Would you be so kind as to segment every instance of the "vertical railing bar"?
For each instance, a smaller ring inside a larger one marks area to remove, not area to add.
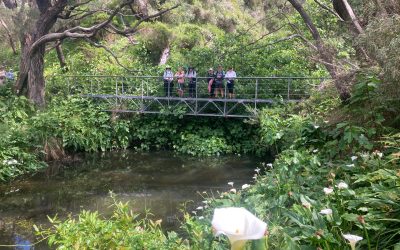
[[[290,98],[290,87],[292,79],[293,78],[289,78],[288,80],[287,91],[287,99],[289,102]]]
[[[258,78],[256,79],[255,94],[255,99],[254,108],[257,109],[257,105],[258,91]]]
[[[195,96],[195,115],[197,115],[198,109],[198,82],[196,78],[195,91],[196,91]]]
[[[115,108],[119,107],[118,106],[118,98],[117,100],[118,92],[118,81],[116,77],[115,80]]]
[[[144,110],[144,87],[143,84],[144,86],[144,81],[145,80],[141,79],[141,110],[143,114]]]
[[[223,113],[224,117],[226,117],[226,113],[227,99],[226,94],[227,86],[227,82],[224,87],[224,98],[223,96],[224,102],[224,109]]]
[[[121,89],[122,93],[120,94],[124,95],[125,91],[124,90],[124,82],[125,82],[124,78],[122,78],[121,85]]]

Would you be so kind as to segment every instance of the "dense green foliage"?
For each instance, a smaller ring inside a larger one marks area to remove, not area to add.
[[[204,195],[208,207],[198,216],[185,215],[184,237],[173,233],[164,234],[157,223],[132,215],[126,204],[115,204],[115,214],[110,218],[104,218],[96,212],[82,212],[76,220],[72,217],[63,222],[54,219],[52,229],[40,231],[43,236],[49,236],[49,243],[61,249],[127,248],[172,249],[227,249],[229,242],[224,238],[215,241],[210,224],[213,208],[224,206],[243,206],[267,222],[269,234],[264,240],[270,249],[350,249],[342,234],[351,233],[365,238],[357,244],[359,249],[400,249],[400,171],[400,156],[399,52],[399,9],[390,1],[349,1],[362,22],[363,32],[357,36],[348,22],[339,22],[335,16],[314,1],[306,0],[303,6],[312,18],[336,64],[342,74],[334,81],[327,80],[315,89],[308,100],[296,105],[281,105],[261,110],[255,118],[247,121],[212,118],[190,118],[182,116],[180,110],[152,116],[107,114],[102,104],[75,96],[65,96],[66,82],[49,83],[47,90],[47,105],[43,110],[32,106],[27,99],[13,95],[10,84],[0,88],[0,181],[9,181],[28,173],[34,173],[45,166],[45,160],[60,159],[68,152],[127,149],[140,150],[159,150],[166,149],[197,156],[226,154],[227,153],[263,155],[272,151],[276,156],[275,162],[262,164],[255,174],[255,180],[250,188],[233,190],[221,193]],[[143,24],[139,32],[129,39],[106,33],[98,34],[98,38],[118,55],[120,63],[142,75],[160,74],[164,67],[157,65],[165,48],[170,47],[169,63],[175,69],[179,66],[194,65],[202,76],[209,67],[219,64],[232,65],[240,76],[264,75],[326,76],[323,63],[308,45],[313,38],[299,15],[286,5],[287,1],[207,1],[191,0],[182,2],[181,7],[155,21]],[[91,47],[83,41],[67,40],[63,43],[69,74],[100,74],[111,75],[128,74],[105,50]],[[46,76],[67,73],[58,64],[56,52],[51,50],[46,57]],[[351,93],[351,98],[345,103],[340,102],[334,84],[345,82]],[[16,68],[17,56],[12,55],[10,49],[0,50],[8,68]],[[150,12],[160,8],[162,1],[149,1]],[[134,21],[127,16],[125,21],[133,25]],[[321,0],[327,7],[332,2]],[[325,209],[332,209],[326,214],[320,212]],[[166,5],[172,5],[176,1],[167,1]]]
[[[61,223],[56,217],[50,221],[54,223],[60,223],[56,230],[56,234],[51,231],[41,231],[42,237],[49,237],[48,241],[51,246],[61,245],[60,249],[140,249],[188,249],[176,233],[171,233],[165,236],[160,227],[161,221],[153,221],[147,218],[138,220],[138,215],[132,214],[127,205],[120,202],[113,202],[114,213],[109,220],[102,219],[98,213],[94,212],[82,211],[78,219],[70,218]],[[39,228],[35,227],[38,232]],[[86,234],[90,231],[90,235]]]
[[[16,97],[12,95],[9,87],[5,87],[0,101],[2,109],[2,120],[1,127],[4,134],[0,142],[1,151],[0,158],[1,172],[0,177],[3,182],[27,173],[33,173],[45,166],[44,160],[57,160],[64,157],[65,153],[99,151],[124,149],[145,150],[175,150],[181,153],[204,156],[231,153],[264,155],[268,150],[257,141],[260,131],[259,126],[241,122],[240,120],[227,120],[223,118],[196,118],[170,114],[149,116],[133,115],[122,116],[105,112],[102,106],[88,99],[61,95],[52,97],[45,110],[36,109],[23,97]]]
[[[400,155],[399,132],[392,127],[387,126],[390,117],[379,111],[386,111],[385,103],[379,103],[379,93],[373,90],[381,83],[374,78],[364,78],[355,87],[350,104],[343,106],[336,101],[327,101],[331,93],[330,87],[299,106],[283,108],[264,110],[253,123],[260,123],[260,142],[280,153],[274,163],[264,163],[255,173],[255,180],[251,187],[243,189],[234,185],[236,189],[218,194],[202,194],[208,207],[196,216],[185,215],[185,222],[181,225],[188,241],[186,245],[175,246],[180,249],[220,249],[226,249],[230,243],[225,239],[215,240],[210,227],[213,208],[230,206],[245,207],[268,223],[269,234],[262,245],[267,244],[270,249],[350,249],[348,242],[344,239],[343,234],[349,233],[361,236],[365,238],[357,244],[359,249],[397,249],[400,237],[399,232],[400,177],[399,173]],[[332,121],[348,114],[357,114],[346,121]],[[72,237],[62,237],[60,233],[53,233],[64,240],[75,242]],[[320,213],[325,209],[331,209],[331,214]],[[249,249],[254,249],[256,242],[247,245]],[[92,230],[83,230],[79,232],[85,235]],[[55,224],[63,228],[68,226],[64,224]],[[370,111],[370,107],[374,107],[374,112]],[[178,242],[184,241],[179,238]]]

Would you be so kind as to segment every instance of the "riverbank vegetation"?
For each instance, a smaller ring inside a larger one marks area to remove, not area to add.
[[[49,243],[59,248],[92,249],[102,245],[107,248],[226,249],[229,244],[226,239],[213,237],[210,224],[213,208],[224,206],[243,206],[268,223],[268,233],[260,249],[351,249],[343,234],[354,234],[364,238],[357,243],[358,249],[400,249],[400,206],[400,115],[398,57],[400,45],[398,37],[400,6],[394,1],[347,1],[331,1],[306,1],[302,4],[295,0],[266,3],[259,1],[188,1],[155,21],[143,23],[134,37],[122,38],[114,34],[98,33],[96,38],[118,54],[118,65],[108,51],[83,41],[65,40],[62,45],[66,52],[65,65],[59,63],[56,51],[52,50],[46,55],[44,75],[66,74],[126,74],[126,68],[136,69],[142,74],[159,74],[164,67],[158,65],[165,49],[170,49],[168,63],[174,67],[181,65],[193,65],[201,72],[216,64],[233,65],[241,75],[284,75],[332,77],[313,89],[309,99],[297,104],[275,105],[259,111],[256,117],[245,121],[219,118],[188,118],[179,113],[153,116],[110,114],[102,111],[103,106],[86,98],[62,94],[63,84],[46,86],[56,92],[46,91],[46,107],[34,105],[26,97],[14,95],[11,83],[0,88],[0,181],[5,182],[43,169],[47,161],[64,159],[73,152],[107,150],[157,150],[164,149],[197,156],[228,154],[254,154],[260,156],[272,153],[276,158],[274,162],[263,162],[255,171],[254,181],[249,181],[250,187],[227,186],[226,192],[203,195],[205,205],[194,216],[187,212],[182,227],[184,234],[162,232],[159,221],[139,220],[129,212],[129,206],[116,201],[114,215],[110,218],[104,218],[96,212],[82,212],[78,217],[62,221],[54,220],[52,228],[38,230],[43,237],[49,237]],[[11,48],[0,51],[9,66],[17,69]],[[149,2],[149,12],[160,10],[161,4]],[[218,12],[221,6],[229,11]]]

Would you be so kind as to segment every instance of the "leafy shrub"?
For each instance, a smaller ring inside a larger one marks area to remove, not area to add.
[[[10,85],[0,88],[1,93],[0,94],[0,182],[3,182],[12,180],[19,176],[30,173],[33,173],[46,166],[34,152],[36,144],[32,143],[29,139],[29,133],[27,130],[29,124],[28,119],[35,111],[28,101],[25,97],[17,97],[12,94]]]
[[[279,150],[289,147],[295,141],[300,138],[302,131],[303,127],[312,122],[306,118],[299,115],[292,115],[294,114],[287,115],[288,111],[283,108],[276,108],[274,109],[265,109],[260,112],[258,119],[259,124],[260,128],[260,143],[266,145],[276,152],[279,152]]]
[[[187,133],[182,134],[178,144],[174,145],[174,149],[179,152],[192,155],[219,155],[225,153],[232,153],[231,148],[226,140],[223,138],[218,137],[214,135],[206,138],[200,136],[196,134]]]
[[[49,245],[58,249],[189,249],[179,237],[176,233],[169,233],[166,237],[160,227],[161,221],[153,221],[147,218],[139,219],[137,214],[133,214],[127,203],[123,203],[114,201],[113,207],[114,211],[110,218],[104,218],[96,212],[83,211],[79,214],[77,220],[71,217],[62,222],[55,218],[49,220],[54,225],[48,229],[40,229],[35,226],[35,228],[41,237],[48,237],[48,241]]]

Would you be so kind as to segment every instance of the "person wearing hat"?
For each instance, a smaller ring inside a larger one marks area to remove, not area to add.
[[[164,84],[164,88],[165,96],[170,98],[174,83],[173,85],[173,82],[174,75],[173,73],[170,66],[167,65],[163,75]]]
[[[215,86],[214,79],[215,77],[213,68],[210,68],[207,73],[208,90],[210,98],[213,98],[215,95]]]
[[[188,84],[189,88],[189,97],[193,98],[196,97],[196,88],[197,74],[194,68],[189,66],[188,71],[185,76],[186,80],[187,78],[189,82]]]

